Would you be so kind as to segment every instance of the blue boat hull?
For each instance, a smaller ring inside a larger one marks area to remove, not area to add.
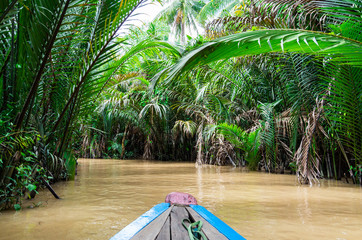
[[[171,205],[168,203],[160,203],[149,210],[123,229],[109,240],[127,240],[131,239],[135,236],[142,230],[148,226],[149,224],[162,215],[165,211],[169,209]],[[206,221],[219,231],[223,235],[224,235],[226,239],[237,240],[244,240],[245,238],[243,237],[230,227],[210,212],[205,208],[199,205],[190,205],[191,208],[197,213]]]
[[[170,207],[170,203],[160,203],[152,208],[148,211],[139,217],[134,221],[119,232],[110,239],[111,240],[129,240],[150,223],[158,217]]]

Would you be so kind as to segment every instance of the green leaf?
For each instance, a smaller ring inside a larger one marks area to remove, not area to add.
[[[14,204],[14,209],[17,211],[21,210],[21,206],[18,204]]]
[[[26,187],[30,192],[34,190],[36,190],[37,186],[36,188],[36,185],[30,184],[29,183]]]
[[[261,31],[245,32],[231,35],[211,41],[207,43],[183,57],[170,71],[169,75],[169,79],[174,79],[182,73],[195,67],[196,66],[205,65],[218,60],[227,59],[235,57],[248,56],[274,52],[296,52],[330,57],[334,61],[340,61],[347,62],[352,65],[362,66],[362,43],[355,40],[333,35],[320,32],[316,32],[303,30],[259,30]]]

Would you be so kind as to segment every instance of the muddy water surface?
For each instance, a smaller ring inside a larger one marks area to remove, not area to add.
[[[18,212],[10,211],[0,212],[0,239],[34,240],[39,239],[108,239],[147,210],[164,199],[169,192],[176,191],[188,192],[195,196],[200,204],[208,209],[248,239],[349,239],[357,240],[362,239],[362,191],[360,187],[334,181],[324,181],[318,186],[310,187],[297,184],[295,176],[247,172],[237,168],[208,166],[198,167],[191,163],[169,163],[134,160],[100,160],[80,159],[78,169],[78,175],[74,181],[57,183],[53,187],[63,200],[55,200],[48,191],[43,191],[36,199],[24,202],[26,206],[41,204],[40,207],[26,208]]]

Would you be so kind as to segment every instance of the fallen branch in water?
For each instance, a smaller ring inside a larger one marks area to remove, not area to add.
[[[53,195],[56,199],[60,199],[60,198],[52,188],[48,182],[43,178],[42,179],[47,188]]]

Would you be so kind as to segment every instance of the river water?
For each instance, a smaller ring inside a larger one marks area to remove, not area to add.
[[[19,212],[7,211],[0,212],[0,239],[28,239],[108,239],[147,210],[158,203],[163,202],[166,195],[173,191],[187,192],[195,196],[198,202],[248,239],[362,239],[362,189],[357,186],[335,181],[322,181],[320,186],[299,186],[294,175],[283,175],[249,172],[238,168],[210,166],[197,167],[191,163],[171,163],[134,160],[102,160],[80,159],[78,169],[78,175],[74,181],[56,183],[52,187],[63,199],[55,200],[48,191],[44,190],[35,199],[23,201],[25,208]],[[27,208],[39,204],[39,207]]]

